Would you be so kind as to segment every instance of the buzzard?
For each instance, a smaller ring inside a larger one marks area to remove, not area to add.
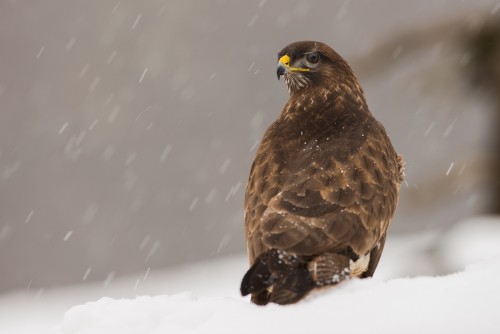
[[[382,124],[375,119],[369,110],[362,89],[347,62],[325,43],[311,41],[303,41],[290,44],[278,53],[277,79],[283,75],[290,97],[278,119],[272,123],[265,133],[250,171],[245,198],[245,224],[248,253],[251,266],[243,278],[241,285],[241,295],[251,294],[251,301],[262,306],[268,303],[288,304],[297,302],[313,289],[334,285],[352,277],[366,278],[373,275],[383,250],[387,230],[396,209],[403,172],[403,159],[395,151]]]

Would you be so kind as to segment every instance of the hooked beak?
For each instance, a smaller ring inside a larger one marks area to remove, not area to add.
[[[277,77],[279,81],[280,79],[280,77],[289,71],[290,67],[290,57],[287,55],[285,55],[281,57],[278,62],[277,73]]]
[[[285,74],[288,70],[281,62],[278,63],[277,72],[277,77],[279,81],[280,79],[280,77]]]
[[[278,63],[277,72],[278,81],[279,80],[281,76],[286,74],[286,73],[294,71],[301,72],[307,72],[311,70],[307,68],[291,67],[290,68],[290,63],[291,59],[288,55],[284,55],[279,59]]]

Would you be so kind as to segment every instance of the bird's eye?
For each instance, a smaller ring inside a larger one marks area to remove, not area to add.
[[[319,60],[319,55],[316,53],[311,53],[307,55],[307,61],[311,63],[317,63]]]

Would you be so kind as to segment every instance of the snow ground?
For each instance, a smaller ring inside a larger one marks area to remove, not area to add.
[[[378,333],[499,333],[500,288],[497,282],[500,275],[500,218],[480,217],[462,222],[446,233],[438,234],[432,231],[408,237],[394,235],[389,238],[384,254],[375,278],[367,280],[353,280],[335,288],[315,293],[299,304],[287,307],[271,306],[263,308],[250,305],[247,298],[241,298],[238,294],[239,282],[247,266],[246,256],[238,256],[145,273],[131,277],[116,279],[106,284],[96,283],[43,291],[22,291],[0,297],[0,333],[26,334],[31,333],[73,334],[116,333],[223,333],[276,332],[329,331],[333,328],[336,332],[349,333],[365,332]],[[457,272],[444,276],[436,276],[436,265],[446,263],[448,272]]]
[[[299,304],[287,307],[271,306],[264,308],[251,305],[241,298],[231,297],[199,298],[187,293],[170,296],[142,297],[118,300],[107,298],[73,308],[67,312],[59,329],[52,332],[57,334],[144,333],[296,333],[312,332],[372,333],[498,333],[500,304],[498,280],[500,273],[500,257],[470,266],[463,272],[442,277],[422,277],[410,279],[376,280],[353,280],[334,289],[318,293]]]

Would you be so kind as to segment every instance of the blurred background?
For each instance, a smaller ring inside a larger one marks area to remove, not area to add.
[[[289,96],[283,83],[276,80],[277,51],[292,41],[311,39],[328,43],[349,61],[365,90],[372,113],[384,124],[397,150],[406,159],[406,174],[397,215],[390,229],[394,241],[387,251],[397,252],[411,243],[406,263],[394,264],[402,275],[442,274],[460,269],[442,255],[443,240],[456,231],[456,223],[471,216],[500,212],[499,144],[500,108],[500,1],[403,1],[399,0],[345,1],[166,1],[162,0],[82,1],[52,0],[40,1],[0,0],[0,293],[16,290],[35,291],[82,282],[109,283],[122,275],[143,275],[160,268],[245,253],[242,204],[246,180],[259,140],[269,124],[276,118]]]

